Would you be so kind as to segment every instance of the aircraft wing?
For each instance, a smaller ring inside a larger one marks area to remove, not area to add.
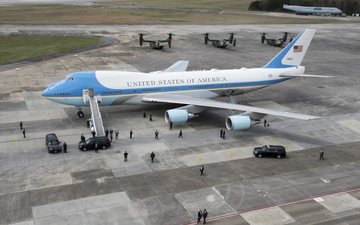
[[[250,106],[230,103],[217,101],[216,100],[201,98],[172,94],[154,94],[152,95],[150,94],[143,97],[142,100],[143,102],[154,103],[169,103],[178,104],[193,105],[205,107],[218,108],[226,109],[237,110],[245,112],[253,112],[263,114],[267,114],[276,116],[307,120],[317,119],[321,117],[319,117],[289,112],[283,111],[279,111]]]
[[[163,71],[164,72],[179,72],[186,71],[186,70],[188,66],[189,61],[181,60],[176,62],[172,65]]]
[[[314,78],[330,78],[334,76],[319,75],[305,74],[282,74],[278,76],[283,77],[294,78],[299,77]]]

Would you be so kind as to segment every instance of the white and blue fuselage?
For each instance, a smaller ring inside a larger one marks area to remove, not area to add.
[[[141,96],[151,93],[182,93],[191,92],[193,96],[199,95],[204,98],[214,98],[220,96],[240,94],[266,87],[289,79],[278,76],[285,73],[295,73],[300,74],[304,72],[304,67],[287,67],[289,68],[275,69],[262,68],[250,69],[219,70],[174,72],[162,73],[149,73],[114,71],[94,71],[76,72],[68,75],[67,78],[51,85],[42,93],[46,98],[59,103],[76,106],[85,106],[89,103],[84,103],[82,94],[84,89],[93,89],[95,96],[101,96],[101,105],[134,104],[141,104]]]
[[[125,104],[173,103],[185,106],[165,111],[165,121],[170,122],[185,122],[199,113],[206,108],[220,108],[240,111],[244,113],[226,118],[226,127],[231,130],[247,129],[251,126],[252,121],[256,121],[268,114],[273,115],[308,120],[318,118],[313,116],[284,112],[238,104],[234,104],[231,98],[232,103],[219,102],[211,99],[221,96],[234,96],[259,89],[297,77],[324,77],[317,75],[308,75],[304,74],[305,69],[301,64],[304,56],[315,33],[315,30],[307,29],[299,35],[264,66],[260,68],[223,70],[193,71],[186,71],[187,61],[179,61],[164,71],[149,73],[118,71],[87,71],[71,73],[65,79],[51,85],[41,94],[52,101],[78,107],[90,105],[86,97],[90,93],[96,96],[96,101],[105,106]],[[78,111],[79,117],[84,116],[82,112]]]

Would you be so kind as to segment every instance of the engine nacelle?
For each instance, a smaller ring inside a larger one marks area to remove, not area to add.
[[[187,110],[179,109],[170,109],[172,110],[167,110],[165,113],[165,121],[168,123],[172,122],[173,123],[179,123],[188,121],[188,119],[195,117],[195,115],[191,113],[190,114]]]
[[[242,130],[247,129],[251,127],[251,120],[249,116],[235,115],[234,116],[230,116],[226,118],[226,128],[229,130]]]

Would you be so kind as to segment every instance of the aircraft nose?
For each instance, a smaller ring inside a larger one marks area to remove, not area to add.
[[[48,97],[49,95],[49,91],[47,87],[45,90],[43,90],[41,95],[44,97]]]
[[[42,91],[42,96],[45,97],[49,97],[53,95],[54,93],[54,87],[55,87],[57,83],[53,83],[49,85],[46,89]]]

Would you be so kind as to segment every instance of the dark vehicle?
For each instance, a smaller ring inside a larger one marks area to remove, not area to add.
[[[97,143],[98,147],[98,149],[105,149],[111,146],[111,143],[109,139],[105,136],[102,136],[98,137],[90,138],[85,141],[79,143],[79,149],[83,151],[86,151],[91,149],[95,149],[95,143]]]
[[[286,157],[286,151],[284,147],[283,146],[271,145],[265,145],[261,147],[255,147],[253,153],[255,156],[260,158],[263,157],[276,157],[280,159],[281,158]]]
[[[49,153],[57,153],[62,151],[61,141],[60,143],[56,135],[57,134],[51,133],[49,134],[47,134],[46,137],[45,143],[47,147]]]

